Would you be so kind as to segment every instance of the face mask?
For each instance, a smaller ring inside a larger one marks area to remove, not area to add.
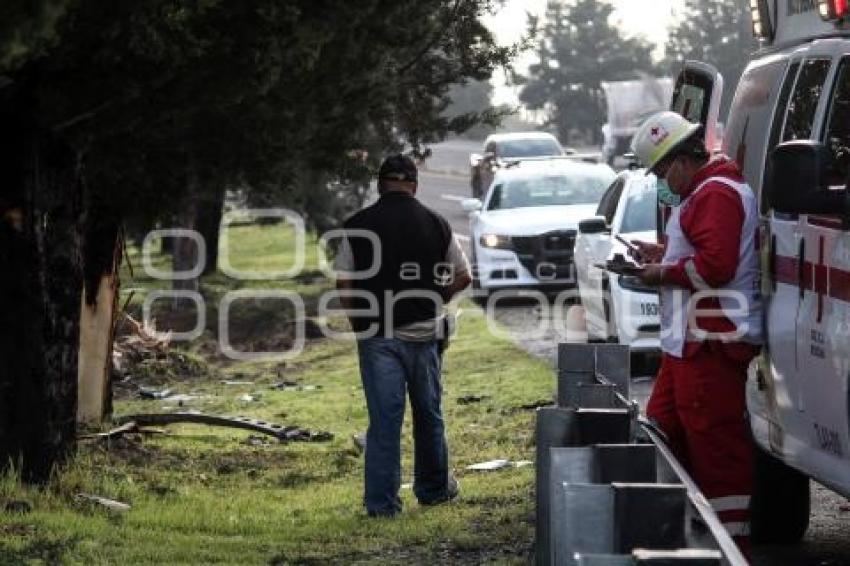
[[[666,179],[657,179],[657,189],[658,199],[660,203],[669,206],[678,206],[681,202],[681,197],[672,191]]]

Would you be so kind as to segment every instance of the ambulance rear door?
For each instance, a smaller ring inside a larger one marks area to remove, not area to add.
[[[718,149],[720,140],[718,134],[719,115],[723,89],[723,77],[714,66],[701,62],[687,61],[676,80],[670,110],[678,113],[690,121],[700,123],[705,127],[706,145],[710,150]]]

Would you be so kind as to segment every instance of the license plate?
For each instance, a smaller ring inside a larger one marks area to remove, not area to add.
[[[641,303],[640,306],[641,316],[659,316],[659,305],[655,303]]]

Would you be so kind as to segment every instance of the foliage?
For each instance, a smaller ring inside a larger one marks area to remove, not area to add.
[[[600,134],[600,127],[605,122],[606,107],[601,82],[638,78],[637,72],[651,72],[653,68],[651,57],[652,45],[640,38],[626,38],[618,28],[610,22],[614,6],[607,0],[555,0],[548,3],[538,47],[539,62],[529,67],[529,76],[521,79],[525,82],[519,99],[531,109],[549,111],[548,124],[554,125],[562,141],[567,143],[571,130],[577,129],[597,140]]]
[[[180,208],[181,195],[194,183],[203,191],[223,186],[241,186],[302,208],[316,218],[331,208],[322,198],[333,195],[328,186],[361,184],[385,151],[405,143],[414,147],[441,139],[449,132],[462,130],[489,116],[486,107],[471,115],[445,117],[450,85],[468,80],[486,80],[495,67],[508,64],[513,49],[499,46],[479,18],[493,8],[494,0],[359,1],[239,0],[125,2],[105,9],[100,0],[70,0],[66,15],[58,24],[49,49],[29,52],[29,59],[18,67],[1,66],[35,104],[39,126],[58,133],[85,157],[86,175],[91,190],[120,208],[153,217]]]
[[[670,30],[669,38],[665,48],[665,66],[671,69],[673,75],[677,74],[683,62],[687,60],[695,60],[711,64],[718,68],[724,78],[724,92],[720,116],[724,116],[731,102],[739,79],[749,59],[748,54],[756,50],[759,44],[752,34],[752,23],[749,5],[737,0],[685,0],[683,9],[678,15],[680,22]]]

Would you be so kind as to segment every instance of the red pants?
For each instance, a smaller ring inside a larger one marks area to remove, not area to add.
[[[691,475],[745,555],[749,552],[749,504],[753,478],[753,445],[746,417],[745,383],[750,359],[732,359],[721,344],[708,342],[690,357],[680,359],[665,354],[647,408],[647,415],[656,420],[668,437],[672,451]]]

